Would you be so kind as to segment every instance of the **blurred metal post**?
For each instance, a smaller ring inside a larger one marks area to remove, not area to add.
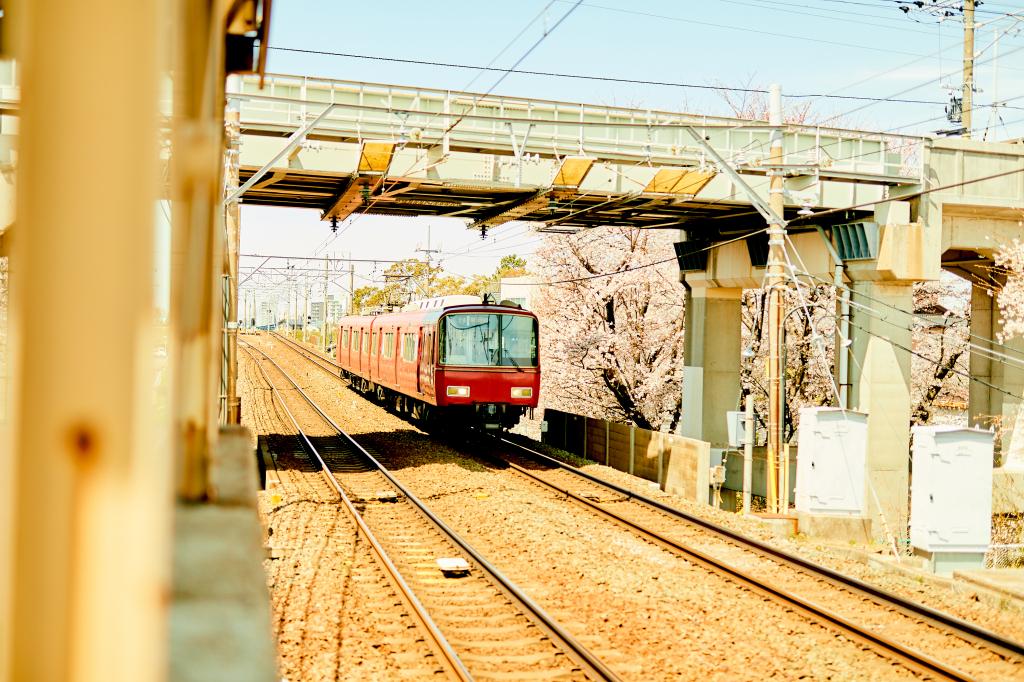
[[[240,398],[237,392],[238,305],[240,225],[240,204],[236,201],[225,204],[226,251],[224,265],[224,271],[228,278],[228,288],[225,311],[223,315],[226,332],[226,375],[224,379],[226,398],[226,414],[222,415],[227,424],[239,424],[241,411]],[[239,102],[235,101],[229,103],[226,114],[225,193],[231,194],[239,185],[240,121]],[[227,91],[234,92],[242,90],[240,76],[233,75],[227,78]]]
[[[172,410],[175,433],[178,496],[185,500],[203,500],[207,493],[209,456],[217,437],[223,318],[221,305],[224,240],[222,194],[225,90],[224,85],[224,3],[212,3],[208,0],[173,0],[170,21],[174,56],[173,101],[173,156],[171,161],[172,235],[171,300],[171,357],[175,395]]]
[[[23,69],[18,160],[18,226],[13,241],[12,361],[15,367],[13,437],[14,482],[13,553],[2,558],[11,568],[10,650],[0,677],[15,680],[135,681],[160,679],[164,664],[172,492],[171,470],[155,437],[154,368],[153,236],[158,184],[158,71],[161,48],[158,0],[23,0],[16,5],[24,31],[18,58]],[[47,317],[60,310],[60,334],[52,333]]]
[[[744,420],[745,433],[744,440],[742,493],[742,510],[744,514],[750,514],[751,508],[752,467],[754,438],[754,403],[752,393],[748,393],[744,402],[745,411]]]

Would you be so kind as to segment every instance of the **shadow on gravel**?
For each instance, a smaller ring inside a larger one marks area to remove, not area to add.
[[[455,465],[468,471],[483,472],[508,468],[496,447],[489,439],[473,432],[450,432],[442,434],[427,434],[413,428],[396,430],[364,433],[355,437],[356,442],[388,469],[395,472],[405,469],[439,465]],[[315,470],[308,457],[303,456],[294,434],[267,434],[260,437],[260,443],[272,453],[278,469],[307,472]],[[308,440],[332,468],[357,466],[361,459],[355,455],[347,439],[339,436],[313,436]],[[540,465],[519,462],[525,466],[547,468]]]

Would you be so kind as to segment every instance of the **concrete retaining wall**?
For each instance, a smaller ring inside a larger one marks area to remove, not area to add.
[[[545,408],[544,416],[548,430],[541,436],[544,442],[588,459],[657,483],[661,489],[701,503],[708,503],[709,493],[710,443],[673,434],[652,431],[625,424],[596,419]]]

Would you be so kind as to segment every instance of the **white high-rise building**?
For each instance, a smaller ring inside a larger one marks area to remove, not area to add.
[[[257,300],[257,307],[256,324],[260,327],[272,326],[277,324],[278,320],[278,308],[279,304],[277,295],[262,298]]]

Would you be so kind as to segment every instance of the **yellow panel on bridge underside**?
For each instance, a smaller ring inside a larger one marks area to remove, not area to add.
[[[707,172],[699,172],[681,168],[662,168],[655,175],[645,188],[642,193],[685,195],[696,195],[708,184],[715,174]]]
[[[377,173],[382,174],[386,173],[390,165],[396,143],[390,142],[368,142],[363,142],[361,150],[358,167],[358,173]]]
[[[583,157],[566,157],[562,162],[556,175],[552,183],[552,187],[579,187],[585,177],[593,165],[595,159]]]

